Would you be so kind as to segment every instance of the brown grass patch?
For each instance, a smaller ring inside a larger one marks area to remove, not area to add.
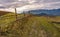
[[[4,11],[0,11],[0,16],[3,15],[10,13],[11,12]]]

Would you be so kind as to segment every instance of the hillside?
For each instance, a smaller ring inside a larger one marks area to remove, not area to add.
[[[22,15],[24,14],[18,14],[18,18],[20,19],[16,20],[15,17],[14,13],[10,13],[8,14],[2,15],[0,18],[3,18],[1,19],[0,20],[0,35],[1,33],[0,37],[60,37],[60,16],[53,17],[43,16],[37,16],[26,14],[27,16]]]
[[[11,12],[4,11],[0,11],[0,16],[3,15],[10,13]]]

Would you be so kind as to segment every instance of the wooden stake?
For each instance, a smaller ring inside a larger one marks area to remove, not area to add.
[[[15,7],[15,15],[17,21],[17,11]]]

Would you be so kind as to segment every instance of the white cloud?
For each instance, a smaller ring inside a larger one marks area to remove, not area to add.
[[[59,6],[60,2],[52,2],[50,3],[44,3],[34,4],[26,5],[22,7],[20,7],[19,6],[18,11],[25,11],[38,9],[55,9],[60,8],[60,4]]]
[[[0,8],[9,7],[19,7],[18,11],[23,11],[28,10],[41,9],[55,9],[60,8],[60,0],[0,0]]]
[[[1,3],[0,6],[3,6]]]
[[[26,5],[22,7],[18,8],[17,9],[18,12],[28,11],[31,10],[39,9],[43,7],[45,5],[41,4],[40,5],[38,4],[33,4],[35,5],[31,4],[33,5]]]
[[[0,9],[0,11],[3,11],[14,12],[15,10],[11,8],[7,8],[5,9]]]

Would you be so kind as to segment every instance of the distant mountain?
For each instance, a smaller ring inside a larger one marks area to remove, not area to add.
[[[52,17],[52,15],[56,16],[60,16],[60,9],[56,9],[50,10],[45,9],[47,10],[43,9],[40,9],[36,10],[31,10],[25,13],[27,13],[39,15],[51,15]]]

